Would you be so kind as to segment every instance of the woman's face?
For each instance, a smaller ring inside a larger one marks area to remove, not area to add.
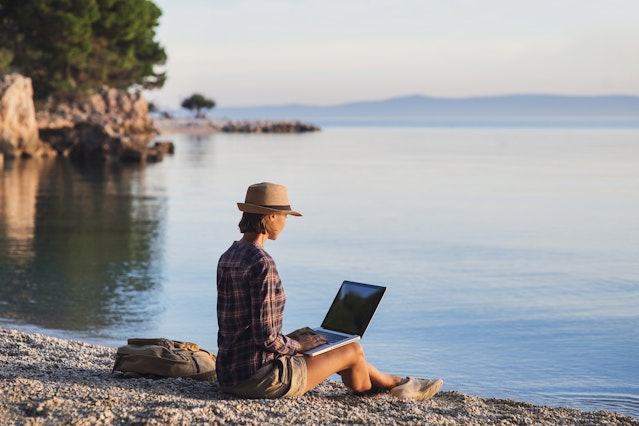
[[[286,219],[287,215],[283,214],[273,214],[269,216],[269,220],[266,229],[268,233],[268,239],[272,240],[276,240],[281,232],[282,232],[286,225]]]

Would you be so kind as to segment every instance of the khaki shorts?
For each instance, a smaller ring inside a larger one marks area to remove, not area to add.
[[[240,397],[258,399],[271,399],[283,397],[294,397],[304,395],[307,383],[307,373],[306,362],[303,356],[282,356],[258,370],[254,376],[236,385],[229,387],[221,386],[223,391]]]

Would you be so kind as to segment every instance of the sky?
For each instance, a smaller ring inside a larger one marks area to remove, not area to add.
[[[176,108],[189,95],[199,93],[214,100],[218,107],[300,104],[309,105],[332,105],[418,94],[426,96],[453,98],[515,94],[610,95],[639,95],[639,0],[179,0],[153,0],[162,11],[156,38],[167,52],[169,62],[161,69],[167,72],[168,79],[163,88],[144,94],[160,108]]]

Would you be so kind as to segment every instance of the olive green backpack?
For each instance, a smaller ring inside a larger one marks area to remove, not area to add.
[[[207,351],[200,348],[197,344],[177,341],[161,338],[133,338],[127,340],[128,344],[117,349],[113,371],[123,372],[125,377],[167,378],[172,377],[186,377],[201,381],[213,382],[217,380],[215,368],[216,364],[216,356]]]

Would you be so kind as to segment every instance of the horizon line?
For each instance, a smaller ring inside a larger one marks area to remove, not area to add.
[[[523,93],[501,94],[453,97],[437,96],[433,96],[416,93],[368,100],[357,100],[328,104],[318,104],[294,102],[278,104],[266,104],[238,105],[224,106],[216,104],[215,109],[230,108],[262,108],[285,107],[308,107],[329,108],[355,104],[374,103],[411,98],[420,98],[433,100],[456,101],[483,99],[510,98],[521,97],[539,98],[543,97],[566,98],[635,98],[639,100],[639,94],[635,95],[629,94],[617,94],[613,93],[607,94],[588,94],[590,95],[580,94],[576,95],[568,94],[538,93]]]

